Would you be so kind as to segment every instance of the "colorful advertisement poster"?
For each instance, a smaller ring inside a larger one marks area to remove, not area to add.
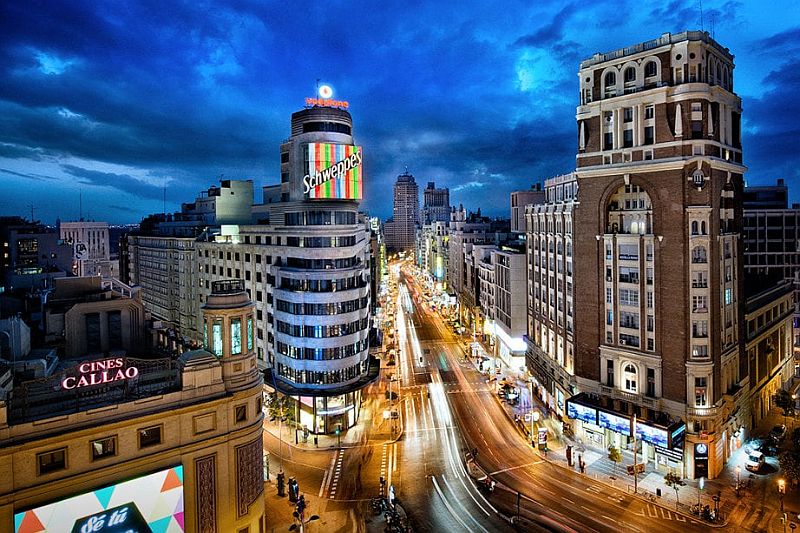
[[[597,415],[598,417],[597,409],[589,407],[569,401],[567,403],[567,410],[568,418],[579,420],[597,425]]]
[[[307,173],[303,179],[304,193],[310,199],[331,199],[362,200],[362,149],[358,146],[324,143],[308,143],[307,148]]]
[[[179,465],[171,468],[85,493],[19,513],[14,514],[15,533],[54,533],[58,532],[79,533],[184,533],[184,523],[183,467]]]
[[[599,411],[599,421],[598,426],[609,429],[614,432],[629,436],[631,435],[631,420],[628,418],[619,416],[603,411]]]

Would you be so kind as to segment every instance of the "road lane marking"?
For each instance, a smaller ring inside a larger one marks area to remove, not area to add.
[[[328,474],[326,483],[325,484],[325,491],[323,491],[323,494],[328,491],[333,477],[333,472],[335,464],[337,458],[337,454],[334,454],[331,459],[330,468],[325,472]]]
[[[446,508],[450,513],[462,526],[466,531],[472,531],[461,519],[455,512],[442,492],[439,486],[435,476],[431,476],[433,483],[435,489],[444,504]]]
[[[523,468],[543,463],[543,459],[535,461],[499,470],[487,474],[491,476],[502,473],[521,468]]]
[[[568,502],[573,505],[575,505],[575,502],[572,500],[568,498],[564,497],[562,497],[562,499]]]
[[[600,515],[604,518],[612,522],[617,523],[617,520],[614,519],[606,515]]]
[[[480,529],[486,533],[489,533],[473,516],[466,508],[458,497],[458,496],[444,475],[442,479],[449,490],[453,496],[453,500],[464,512]],[[481,509],[485,512],[487,511]],[[487,512],[487,516],[489,515]]]

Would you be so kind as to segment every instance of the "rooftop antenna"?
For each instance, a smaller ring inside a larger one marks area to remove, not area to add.
[[[34,217],[34,206],[31,202],[31,204],[28,204],[31,214],[31,220],[32,224],[35,220]]]
[[[712,11],[711,20],[711,36],[713,40],[715,37],[715,15]]]
[[[700,19],[701,31],[704,31],[703,15],[702,0],[699,0],[700,12]]]
[[[82,189],[83,188],[79,189],[79,220],[82,221],[83,221],[82,207]]]
[[[163,184],[163,207],[162,214],[166,215],[166,177],[164,177]]]

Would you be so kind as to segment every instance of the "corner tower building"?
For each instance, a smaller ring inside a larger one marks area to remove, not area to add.
[[[747,387],[747,361],[740,357],[744,319],[740,235],[743,172],[741,144],[741,100],[733,91],[733,55],[704,32],[691,31],[660,38],[589,58],[580,65],[580,105],[577,109],[577,180],[580,190],[574,210],[575,268],[575,370],[580,394],[569,400],[570,417],[578,420],[575,430],[602,447],[614,445],[632,449],[632,431],[638,436],[640,458],[658,467],[677,469],[687,477],[714,477],[741,441],[748,418],[745,398],[735,392]]]
[[[269,235],[255,235],[264,231],[260,225],[240,230],[246,243],[269,241],[276,246],[266,282],[272,284],[272,325],[268,338],[271,366],[266,383],[299,401],[299,421],[312,432],[332,432],[352,426],[357,420],[361,403],[361,389],[378,377],[379,362],[368,354],[370,318],[369,233],[366,222],[358,213],[358,203],[362,196],[362,149],[353,142],[351,116],[344,108],[315,105],[292,114],[291,137],[281,145],[281,202],[269,203],[265,188],[265,204],[254,210],[254,216],[260,219],[262,210],[269,220]]]

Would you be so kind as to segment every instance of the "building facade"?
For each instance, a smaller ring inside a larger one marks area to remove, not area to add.
[[[770,278],[786,279],[791,281],[795,287],[794,300],[794,349],[800,351],[800,205],[788,206],[788,189],[782,179],[775,186],[759,187],[746,187],[743,216],[744,260],[745,276],[766,276]]]
[[[59,226],[60,238],[73,246],[73,274],[79,276],[99,275],[108,278],[118,276],[118,265],[111,261],[110,252],[109,231],[107,222],[81,221],[74,222],[61,222]]]
[[[329,433],[354,426],[359,415],[362,388],[378,377],[379,364],[368,352],[371,317],[371,236],[366,218],[357,212],[361,194],[361,148],[353,143],[351,115],[343,109],[314,106],[292,114],[290,138],[281,145],[282,179],[280,187],[265,188],[265,203],[253,207],[253,224],[223,226],[217,231],[205,233],[196,243],[199,266],[199,297],[204,301],[215,279],[242,279],[255,305],[254,325],[258,362],[267,370],[266,386],[296,399],[296,420],[314,433]],[[331,177],[330,168],[343,168]]]
[[[386,243],[388,248],[395,251],[413,251],[415,246],[416,230],[419,220],[419,189],[414,177],[407,170],[398,176],[394,187],[393,198],[393,218],[385,224]]]
[[[578,191],[578,182],[575,173],[546,179],[544,190],[548,202],[526,205],[527,283],[528,318],[527,331],[527,367],[532,377],[535,394],[560,416],[566,416],[566,399],[577,392],[575,372],[575,319],[573,233],[573,217]]]
[[[429,182],[423,192],[423,203],[420,224],[431,224],[435,222],[448,222],[450,217],[450,209],[449,188],[435,188],[435,182]]]
[[[511,233],[526,233],[526,206],[532,204],[537,204],[545,202],[545,193],[541,186],[541,183],[537,183],[530,190],[515,191],[511,193],[510,208],[511,206]]]
[[[740,98],[733,92],[733,55],[703,31],[673,34],[585,60],[580,67],[580,104],[577,110],[577,179],[580,191],[573,213],[573,245],[582,257],[574,266],[575,315],[575,374],[581,395],[570,400],[578,432],[617,446],[631,447],[633,431],[638,435],[644,460],[663,468],[673,468],[691,478],[716,476],[728,458],[727,435],[738,429],[732,392],[747,378],[747,362],[740,356],[744,319],[741,228],[743,181]],[[584,409],[598,418],[580,419],[578,411]]]
[[[94,531],[107,526],[120,526],[132,530],[187,531],[202,533],[263,531],[266,527],[264,511],[262,379],[256,368],[254,352],[244,349],[251,342],[243,340],[237,348],[233,324],[246,322],[253,310],[243,290],[231,291],[226,287],[208,300],[205,319],[215,330],[218,323],[223,346],[220,357],[203,350],[183,353],[179,358],[158,358],[146,353],[80,360],[42,379],[18,382],[8,400],[0,403],[0,465],[6,474],[0,482],[0,530],[12,532],[59,531]]]

